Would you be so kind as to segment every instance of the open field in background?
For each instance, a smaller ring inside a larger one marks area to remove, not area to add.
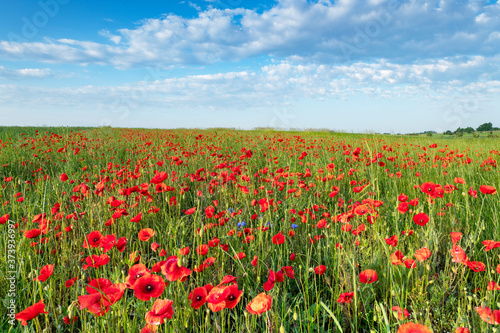
[[[434,332],[455,332],[458,327],[467,328],[472,332],[493,332],[500,321],[500,257],[499,199],[500,179],[498,167],[500,138],[401,136],[332,133],[218,130],[161,130],[94,128],[0,128],[0,271],[1,332],[148,332],[397,332],[410,332],[408,323],[422,324]],[[8,306],[13,299],[18,319],[12,327]],[[16,281],[13,295],[10,281]]]

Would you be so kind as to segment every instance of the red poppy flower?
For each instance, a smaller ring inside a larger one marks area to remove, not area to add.
[[[483,321],[487,322],[485,323],[496,325],[500,324],[500,310],[492,310],[487,307],[476,307],[475,309],[478,313]]]
[[[64,182],[68,180],[69,179],[67,175],[65,174],[67,173],[62,173],[64,174],[61,174],[59,178],[60,178],[60,180]]]
[[[359,216],[361,216],[367,214],[369,212],[369,208],[365,205],[359,205],[354,209],[354,213]]]
[[[71,318],[68,317],[70,316],[66,316],[63,318],[63,322],[67,325],[70,325],[74,323],[78,320],[78,316],[75,316]]]
[[[83,269],[85,270],[89,267],[98,268],[98,267],[106,265],[109,261],[109,256],[105,254],[99,256],[97,255],[88,256],[86,259],[86,265],[83,265]]]
[[[213,239],[209,241],[207,245],[214,248],[218,246],[220,242],[220,240],[219,239],[214,237]]]
[[[432,253],[431,252],[428,248],[424,247],[416,251],[415,256],[416,259],[421,262],[425,261],[426,259],[430,257]]]
[[[429,222],[429,217],[427,214],[423,213],[418,213],[413,217],[413,221],[417,224],[421,226],[423,226]]]
[[[146,322],[151,325],[160,325],[164,323],[165,318],[171,319],[173,315],[173,300],[165,300],[157,299],[153,305],[152,310],[146,313],[145,318]]]
[[[101,239],[103,238],[103,236],[100,231],[93,231],[89,233],[86,238],[87,238],[83,245],[83,248],[89,248],[89,245],[92,249],[93,248],[99,247]]]
[[[389,238],[384,238],[384,239],[386,243],[386,244],[390,245],[394,247],[396,247],[398,242],[398,236],[396,235],[394,235]]]
[[[65,287],[68,288],[72,286],[73,286],[74,282],[79,278],[75,277],[71,279],[68,279],[65,283]]]
[[[252,267],[253,266],[257,266],[258,261],[258,257],[256,256],[255,255],[251,262]]]
[[[45,281],[53,274],[54,266],[49,264],[41,268],[40,275],[33,280],[43,282]]]
[[[205,260],[204,259],[203,265],[206,267],[210,267],[216,260],[216,258],[214,257],[210,257]]]
[[[217,312],[222,310],[226,307],[226,303],[225,301],[230,292],[230,288],[228,286],[224,286],[220,287],[219,286],[212,288],[208,294],[206,301],[209,303],[208,305],[210,309],[214,312]]]
[[[283,266],[282,269],[288,277],[294,279],[294,271],[292,267],[293,266]]]
[[[397,306],[393,306],[391,309],[391,311],[393,311],[397,312],[398,316],[398,320],[403,320],[403,319],[408,317],[409,315],[409,313],[407,309],[401,309],[401,307]]]
[[[285,237],[281,232],[272,237],[272,241],[275,245],[279,245],[284,243],[285,241]]]
[[[369,284],[374,282],[377,281],[378,276],[377,275],[376,271],[371,269],[367,269],[360,273],[359,279],[361,283]]]
[[[120,237],[122,238],[118,239],[116,246],[119,252],[123,252],[127,243],[127,241],[126,237]]]
[[[266,291],[269,291],[273,289],[275,285],[275,282],[270,280],[266,281],[263,285],[263,289]]]
[[[154,325],[147,324],[146,326],[141,329],[140,333],[156,333],[158,329],[158,326]]]
[[[112,217],[112,219],[116,219],[115,220],[121,217],[122,216],[127,216],[129,215],[126,208],[122,209],[118,209],[118,207],[113,214]]]
[[[183,266],[179,266],[178,258],[175,256],[171,256],[167,258],[165,263],[161,268],[161,272],[166,276],[167,281],[173,281],[182,280],[187,277],[191,274],[191,270],[190,270]]]
[[[261,293],[255,297],[247,306],[246,309],[249,313],[257,315],[259,315],[267,311],[271,308],[272,302],[272,297],[264,293]]]
[[[116,237],[113,233],[113,235],[109,235],[102,237],[99,243],[99,246],[105,253],[111,250],[116,244]]]
[[[455,333],[468,333],[470,332],[468,328],[460,327],[458,327],[455,331]]]
[[[234,259],[241,260],[245,258],[246,256],[246,254],[244,252],[240,252],[234,256]]]
[[[151,243],[151,248],[155,253],[157,250],[161,245],[155,242]]]
[[[480,188],[480,192],[484,194],[490,194],[492,195],[497,193],[497,191],[495,187],[488,185],[481,185]]]
[[[207,297],[207,301],[208,303],[217,304],[223,302],[228,294],[229,294],[229,288],[226,286],[218,286],[211,289]]]
[[[465,264],[469,261],[467,256],[462,248],[456,245],[453,245],[452,250],[451,248],[450,252],[452,256],[453,257],[452,262]]]
[[[401,251],[397,250],[390,256],[392,264],[395,265],[403,265],[403,260],[404,256]]]
[[[8,215],[10,214],[6,214],[0,217],[0,224],[4,224],[8,221],[10,216]]]
[[[139,299],[145,301],[149,301],[153,297],[155,298],[161,296],[165,288],[166,284],[161,276],[155,275],[146,275],[139,278],[135,283],[133,288],[135,296]]]
[[[141,230],[140,230],[138,234],[138,238],[142,241],[146,241],[148,240],[155,235],[155,231],[153,229],[149,228],[145,228]]]
[[[489,291],[493,291],[500,290],[500,286],[494,281],[490,281],[487,286],[487,290]]]
[[[325,273],[326,269],[327,269],[325,265],[320,265],[318,266],[314,269],[314,270],[316,274],[321,275]]]
[[[141,221],[142,217],[142,212],[140,212],[140,213],[130,219],[130,222],[132,222],[136,223]]]
[[[222,285],[224,284],[228,284],[236,281],[237,279],[238,278],[230,275],[226,275],[226,277],[225,275],[223,279],[217,286],[217,287]]]
[[[432,330],[426,326],[419,324],[408,322],[399,327],[397,333],[432,333]]]
[[[168,178],[168,173],[164,172],[157,172],[151,180],[150,183],[154,184],[158,184],[161,183]]]
[[[398,196],[398,201],[402,202],[406,202],[407,201],[409,197],[402,193]]]
[[[485,271],[486,266],[485,265],[485,264],[479,261],[469,261],[465,264],[467,264],[467,266],[475,272],[478,272]]]
[[[461,236],[462,238],[462,233],[460,232],[451,232],[450,234],[452,242],[455,245],[459,240],[460,242]]]
[[[237,284],[232,284],[228,286],[229,290],[229,292],[225,300],[225,308],[233,309],[239,302],[243,293],[243,291],[242,290],[238,290],[238,288]]]
[[[190,215],[194,213],[196,211],[196,207],[192,207],[194,208],[191,208],[185,211],[186,216],[187,215]]]
[[[411,259],[406,259],[404,262],[404,264],[408,269],[413,268],[417,267],[416,266],[416,264],[415,260]]]
[[[86,309],[93,314],[97,316],[102,316],[108,312],[110,306],[122,298],[126,285],[123,283],[112,284],[110,280],[102,278],[98,278],[91,281],[86,288],[88,295],[78,296],[78,301],[80,305],[80,309]]]
[[[141,263],[133,265],[129,270],[126,282],[129,287],[129,288],[133,289],[133,287],[138,279],[146,275],[150,274],[150,273],[149,269],[143,264]]]
[[[208,206],[205,210],[205,214],[207,218],[212,218],[214,216],[215,208],[212,206]]]
[[[205,304],[208,293],[206,289],[203,287],[197,287],[189,294],[188,299],[191,300],[191,307],[194,309],[198,309],[204,304]]]
[[[437,186],[437,185],[431,182],[425,182],[427,183],[423,183],[420,187],[421,191],[427,194],[428,195],[432,195],[434,192]]]
[[[399,213],[404,214],[408,211],[409,207],[409,204],[406,202],[400,202],[397,209],[398,209]]]
[[[197,253],[202,256],[207,254],[209,248],[207,244],[203,244],[199,246],[198,246],[196,250]]]
[[[26,326],[27,325],[27,321],[31,320],[37,316],[41,313],[42,313],[46,314],[45,307],[43,300],[40,300],[40,301],[20,312],[15,315],[15,319],[21,321],[22,326]]]
[[[354,292],[348,292],[340,294],[338,299],[337,300],[338,303],[351,303],[352,299],[354,296]]]
[[[487,240],[482,242],[482,243],[485,247],[485,251],[487,252],[495,248],[496,248],[500,247],[500,241]]]
[[[24,233],[24,237],[29,238],[27,239],[32,239],[37,237],[41,235],[42,231],[42,230],[38,228],[36,229],[26,230]]]

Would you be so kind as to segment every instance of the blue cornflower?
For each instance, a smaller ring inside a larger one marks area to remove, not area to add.
[[[293,224],[291,225],[292,229],[294,229],[298,227],[298,225],[297,224]]]

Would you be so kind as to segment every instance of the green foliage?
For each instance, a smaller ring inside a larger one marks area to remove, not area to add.
[[[487,123],[484,123],[479,126],[476,130],[482,132],[487,131],[491,131],[493,128],[493,126],[491,122]]]

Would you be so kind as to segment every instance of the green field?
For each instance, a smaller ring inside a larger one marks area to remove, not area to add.
[[[435,332],[455,332],[460,326],[474,332],[493,332],[500,321],[499,199],[500,177],[497,166],[500,142],[498,137],[404,136],[318,132],[280,132],[269,130],[171,130],[96,128],[1,128],[0,133],[0,247],[3,254],[0,258],[1,332],[316,332],[410,332],[406,323],[420,324]],[[21,312],[43,300],[44,307]]]

